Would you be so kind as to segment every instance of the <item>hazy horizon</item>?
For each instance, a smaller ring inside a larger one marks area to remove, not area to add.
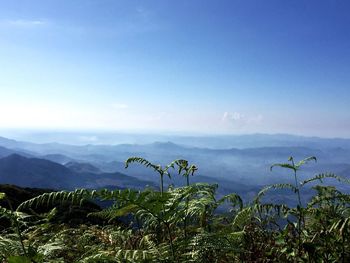
[[[41,144],[44,143],[57,143],[71,145],[107,145],[134,144],[145,145],[160,142],[166,143],[167,142],[183,145],[208,148],[216,148],[220,149],[227,148],[248,148],[255,147],[254,142],[257,143],[256,147],[277,146],[273,144],[279,140],[286,142],[286,141],[294,142],[289,146],[298,146],[298,140],[301,144],[306,140],[325,140],[334,141],[350,140],[350,137],[332,137],[308,136],[295,134],[279,133],[272,134],[264,133],[225,134],[196,133],[176,132],[167,132],[127,131],[103,130],[46,130],[42,129],[30,130],[8,129],[0,129],[0,137],[12,140]],[[197,145],[190,142],[193,139],[200,143]],[[243,143],[238,143],[239,139],[243,139]],[[250,146],[234,146],[238,144]],[[216,147],[212,145],[221,145]],[[339,143],[335,145],[341,146]],[[224,146],[227,142],[227,147]]]
[[[229,134],[293,134],[307,136],[350,138],[350,91],[348,87],[350,80],[350,27],[350,3],[343,1],[295,1],[291,2],[271,1],[205,1],[152,1],[143,2],[130,0],[112,1],[83,0],[73,1],[2,1],[0,11],[0,112],[0,129],[87,130],[147,133],[198,134],[210,135]]]

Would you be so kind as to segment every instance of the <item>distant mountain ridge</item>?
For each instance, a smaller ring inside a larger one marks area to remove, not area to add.
[[[19,186],[30,187],[42,187],[60,189],[69,188],[70,184],[74,184],[75,178],[74,174],[67,168],[54,162],[46,160],[34,158],[27,158],[17,154],[13,154],[1,159],[0,160],[0,182],[3,184],[15,184]]]
[[[64,164],[68,163],[69,162],[75,161],[75,160],[67,156],[60,154],[46,154],[48,155],[44,155],[40,156],[40,158],[52,161],[57,163]]]
[[[79,172],[54,162],[48,160],[36,158],[28,158],[17,154],[13,154],[0,159],[0,184],[14,184],[23,187],[33,187],[57,189],[91,188],[100,188],[106,185],[114,185],[121,188],[126,187],[139,189],[145,187],[146,185],[155,186],[151,181],[145,181],[119,173],[106,173],[96,174],[83,171]]]
[[[93,143],[96,145],[109,145],[132,144],[151,144],[155,142],[172,142],[179,145],[186,145],[190,147],[209,148],[213,149],[246,148],[287,146],[302,146],[315,148],[341,147],[350,149],[350,138],[325,138],[285,134],[265,134],[261,133],[237,135],[177,135],[155,134],[130,133],[110,132],[53,132],[48,132],[43,131],[39,132],[23,132],[13,136],[21,139],[18,140],[34,141],[39,143],[58,142],[70,145],[82,145],[91,144],[90,138],[94,138]]]
[[[185,159],[199,167],[194,182],[197,177],[209,182],[216,182],[222,185],[223,190],[229,185],[233,189],[236,184],[243,188],[254,188],[254,186],[280,182],[279,177],[275,173],[271,173],[269,168],[273,163],[284,162],[292,155],[297,160],[310,156],[316,156],[318,160],[317,164],[311,163],[303,169],[301,176],[311,175],[322,172],[335,172],[344,175],[349,171],[350,159],[350,148],[346,148],[350,140],[344,139],[330,139],[308,138],[294,136],[252,135],[245,136],[222,136],[217,140],[222,141],[240,138],[246,140],[251,139],[249,146],[256,143],[256,147],[239,148],[229,147],[231,143],[227,143],[226,147],[216,149],[210,147],[210,139],[215,141],[216,137],[209,138],[209,146],[203,147],[190,146],[196,144],[196,138],[192,138],[191,145],[185,143],[184,137],[176,137],[178,142],[168,141],[156,141],[146,144],[92,145],[94,144],[80,145],[68,145],[57,143],[50,143],[40,144],[21,142],[0,137],[0,146],[7,149],[0,148],[6,156],[12,153],[23,155],[31,153],[29,157],[49,160],[61,165],[71,172],[66,187],[76,187],[76,177],[80,186],[93,188],[107,185],[119,185],[141,188],[148,184],[158,185],[158,178],[151,169],[136,164],[130,166],[126,171],[124,161],[131,156],[140,156],[156,164],[165,165],[176,159]],[[171,170],[173,181],[166,180],[167,184],[173,183],[178,185],[183,183],[183,178],[178,177],[175,171]],[[276,146],[260,146],[261,142],[265,137],[272,141],[274,137]],[[278,171],[279,175],[285,175],[287,171]],[[289,142],[291,146],[280,146]]]
[[[25,152],[24,152],[17,150],[9,149],[5,147],[1,146],[0,147],[0,158],[1,158],[14,154],[18,154],[24,156],[30,157],[31,155]]]
[[[0,146],[0,158],[5,157],[7,156],[15,153],[15,151],[4,147]]]
[[[350,138],[328,138],[312,137],[284,134],[257,134],[235,135],[191,136],[157,135],[151,135],[131,134],[133,135],[111,134],[105,133],[95,137],[101,137],[101,140],[94,144],[89,143],[71,144],[54,142],[54,136],[49,137],[51,142],[40,143],[36,143],[21,141],[6,138],[0,136],[0,145],[5,147],[12,148],[21,147],[19,148],[38,147],[37,150],[40,149],[40,145],[44,146],[47,149],[51,148],[70,147],[78,149],[81,146],[85,147],[88,146],[94,147],[101,146],[105,146],[140,145],[154,145],[161,144],[163,148],[166,144],[170,144],[191,147],[218,149],[225,149],[236,148],[240,149],[247,148],[274,147],[287,147],[296,146],[314,148],[334,148],[338,147],[348,149],[350,149]],[[67,133],[67,136],[78,138],[79,137],[76,133],[72,134]],[[125,143],[124,141],[128,138],[132,141],[130,138],[135,138],[134,142]],[[103,137],[111,138],[104,143]],[[64,141],[61,134],[59,139]],[[41,133],[39,137],[43,137]]]
[[[101,170],[94,166],[89,163],[70,162],[69,162],[64,165],[64,166],[75,172],[80,173],[96,173],[94,174],[102,173]]]

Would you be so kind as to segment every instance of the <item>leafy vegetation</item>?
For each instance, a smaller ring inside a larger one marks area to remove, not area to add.
[[[197,167],[184,160],[176,160],[165,166],[156,165],[142,158],[133,157],[126,160],[126,168],[134,162],[152,168],[160,178],[159,191],[149,188],[139,191],[131,189],[119,190],[96,190],[78,189],[74,191],[47,192],[25,201],[14,208],[7,194],[0,193],[1,204],[0,217],[9,221],[1,230],[0,243],[0,261],[6,262],[243,262],[350,262],[350,196],[331,186],[323,185],[323,179],[330,178],[348,184],[348,180],[333,174],[321,174],[300,182],[298,174],[299,170],[310,161],[316,161],[316,157],[310,157],[296,163],[291,156],[287,163],[273,164],[270,169],[277,167],[290,170],[295,184],[285,183],[270,185],[261,190],[252,202],[244,202],[236,193],[218,197],[216,191],[218,186],[200,183],[190,184],[190,177],[197,171]],[[265,195],[275,189],[286,189],[295,195],[296,204],[293,208],[283,204],[269,202]],[[73,212],[88,206],[93,208],[91,201],[100,202],[107,201],[110,205],[103,209],[90,209],[84,215],[83,221],[78,222],[69,220]],[[179,176],[183,176],[187,186],[165,188],[163,177],[170,176],[173,170]],[[302,189],[316,192],[310,201],[305,202],[302,196]]]

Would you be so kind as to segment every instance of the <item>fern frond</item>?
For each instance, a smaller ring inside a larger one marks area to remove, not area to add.
[[[6,258],[10,256],[17,255],[21,255],[22,253],[22,249],[20,241],[19,241],[17,236],[13,235],[9,235],[7,236],[0,236],[0,258]]]
[[[346,218],[343,218],[339,220],[336,221],[331,227],[329,231],[331,232],[335,230],[340,232],[338,233],[341,235],[342,235],[346,232],[344,231],[349,231],[350,225],[350,217]]]
[[[18,206],[17,211],[20,211],[29,208],[33,207],[44,206],[48,207],[56,204],[67,203],[77,204],[81,205],[83,201],[93,198],[96,193],[96,191],[91,191],[84,189],[78,189],[72,192],[65,191],[46,193],[43,194],[31,199],[24,202]]]
[[[308,157],[298,162],[295,166],[296,168],[297,166],[297,169],[304,165],[305,164],[311,161],[313,161],[317,162],[317,158],[315,156],[312,156]]]
[[[255,202],[259,202],[260,198],[264,196],[266,193],[268,191],[272,189],[289,189],[296,193],[297,189],[297,188],[291,184],[272,184],[274,185],[267,186],[262,189],[258,194],[255,199]]]
[[[183,176],[187,176],[192,175],[193,177],[194,172],[198,170],[197,166],[193,164],[189,165],[189,162],[187,160],[181,159],[179,159],[172,162],[178,166],[178,172],[179,176],[184,170],[185,174],[184,172]]]
[[[167,165],[163,168],[160,164],[157,165],[152,163],[144,158],[140,157],[129,157],[125,162],[125,168],[129,168],[128,167],[130,164],[135,162],[143,165],[146,167],[151,167],[155,171],[163,178],[164,175],[167,175],[170,179],[171,177],[171,176],[169,172],[168,173],[169,168],[174,168],[176,161],[174,161]],[[161,178],[162,183],[161,187],[161,191],[163,191],[163,182]]]
[[[85,256],[78,262],[84,263],[88,263],[103,262],[118,262],[113,255],[114,254],[110,251],[99,251],[93,255]]]
[[[287,205],[283,204],[263,203],[265,204],[257,203],[253,206],[254,209],[263,214],[268,215],[272,212],[276,212],[279,216],[281,215],[285,217],[289,214],[290,209]]]
[[[217,260],[221,259],[223,263],[224,262],[236,262],[235,258],[235,254],[241,253],[240,244],[242,244],[242,239],[243,235],[240,234],[243,232],[234,232],[229,235],[217,233],[212,233],[205,232],[198,234],[191,239],[188,245],[190,251],[182,255],[183,256],[182,261],[185,262],[222,262]]]
[[[161,165],[157,165],[152,163],[144,158],[140,157],[129,157],[125,162],[125,168],[128,168],[131,163],[138,163],[145,166],[146,167],[150,167],[154,169],[156,171],[160,173],[161,171],[162,173]]]
[[[115,259],[128,262],[148,262],[152,260],[153,259],[155,259],[152,252],[145,250],[130,250],[120,249],[116,251],[116,254]]]
[[[217,201],[217,204],[220,205],[226,201],[230,202],[233,207],[237,206],[238,205],[241,211],[243,207],[243,201],[241,197],[237,194],[236,193],[232,193],[223,197]]]
[[[309,208],[316,205],[320,204],[325,201],[330,201],[338,203],[341,202],[346,203],[350,203],[350,195],[342,194],[338,194],[332,195],[319,196],[319,195],[313,197],[311,201],[307,204]]]
[[[319,174],[309,179],[305,180],[302,183],[301,181],[301,186],[303,186],[308,183],[319,180],[317,181],[323,182],[322,179],[331,178],[335,179],[340,182],[349,183],[350,183],[350,180],[344,177],[331,173],[321,173],[323,174]]]
[[[242,210],[238,212],[233,221],[232,226],[235,228],[241,229],[250,221],[252,214],[252,209],[251,207],[247,207]]]
[[[290,169],[294,171],[297,171],[297,169],[294,165],[287,163],[277,163],[270,166],[270,171],[272,171],[274,167],[280,167]]]
[[[38,246],[37,251],[41,254],[48,258],[55,255],[57,252],[65,249],[65,244],[61,241],[63,240],[57,240],[59,241],[49,242],[43,245]]]

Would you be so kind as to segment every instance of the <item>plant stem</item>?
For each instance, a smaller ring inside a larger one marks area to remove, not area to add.
[[[295,183],[296,192],[298,197],[298,203],[301,209],[302,205],[300,194],[300,191],[297,179],[297,174],[295,169],[294,173]]]
[[[163,187],[164,187],[163,184],[164,184],[163,181],[163,174],[160,174],[160,187],[161,195],[163,195],[163,190],[164,192]]]
[[[169,242],[171,250],[173,260],[175,261],[175,253],[172,240],[171,231],[169,225],[170,224],[166,222],[165,225],[167,229]]]
[[[9,199],[6,198],[8,204],[11,211],[12,216],[12,220],[14,223],[17,235],[18,235],[20,241],[21,247],[25,256],[27,256],[27,252],[24,245],[22,236],[20,230],[19,223],[18,225],[17,217],[14,213],[14,211],[11,203]]]
[[[302,234],[301,228],[301,224],[303,220],[302,210],[302,206],[300,194],[300,189],[298,184],[297,175],[297,167],[296,167],[293,159],[291,159],[292,164],[294,168],[295,189],[298,199],[298,208],[297,206],[298,214],[298,251],[299,257],[301,254],[301,232]]]
[[[187,196],[186,201],[185,215],[184,222],[184,234],[186,240],[187,238],[187,214],[186,216],[188,209],[189,203],[189,199]],[[189,174],[185,175],[186,177],[187,188],[189,185]]]

